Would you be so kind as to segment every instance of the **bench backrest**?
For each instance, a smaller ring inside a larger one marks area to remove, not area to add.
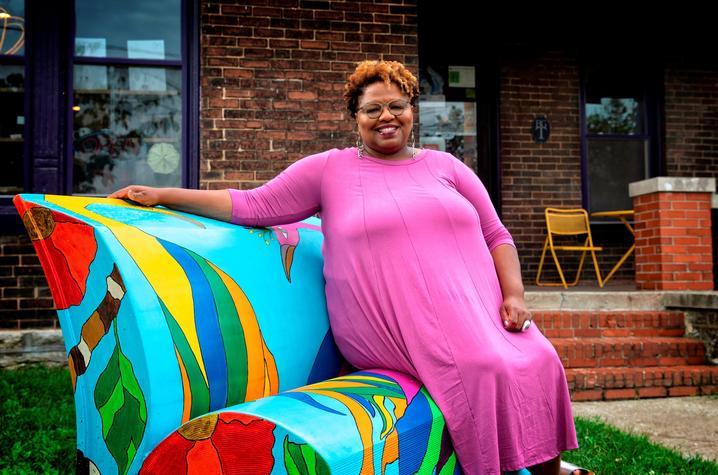
[[[341,362],[328,326],[322,270],[320,221],[316,219],[270,228],[247,228],[162,208],[137,207],[121,200],[45,195],[18,195],[14,200],[39,256],[58,311],[75,392],[79,452],[104,472],[114,462],[119,473],[134,472],[147,454],[159,441],[185,421],[208,412],[336,376]]]

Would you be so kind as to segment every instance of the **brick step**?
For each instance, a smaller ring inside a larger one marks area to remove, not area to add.
[[[692,396],[718,394],[718,366],[704,365],[690,365],[692,366],[640,367],[632,367],[576,368],[566,370],[566,374],[573,401],[608,400],[646,398],[674,396]]]
[[[540,310],[533,312],[534,321],[545,335],[549,338],[594,337],[649,337],[653,336],[674,337],[684,336],[685,331],[684,316],[682,312],[664,311],[639,311],[629,310],[615,311],[553,310]]]
[[[705,345],[701,340],[682,337],[619,337],[613,338],[605,337],[603,338],[550,338],[551,342],[555,348],[565,368],[590,368],[630,366],[639,367],[697,365],[705,364]]]

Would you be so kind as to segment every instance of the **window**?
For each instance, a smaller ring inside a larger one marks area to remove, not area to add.
[[[429,64],[420,69],[420,89],[419,108],[420,136],[417,142],[421,147],[445,151],[452,154],[464,162],[473,170],[477,169],[476,85],[475,66],[440,66]]]
[[[181,0],[102,2],[91,0],[75,0],[76,19],[74,53],[72,145],[73,149],[72,192],[79,194],[104,194],[133,183],[157,186],[183,186],[186,160],[183,143],[183,74]]]
[[[0,167],[3,171],[0,175],[0,195],[10,195],[23,191],[25,178],[23,172],[25,108],[25,60],[24,56],[25,28],[24,0],[0,0],[0,159],[2,163]]]
[[[653,169],[651,129],[648,119],[650,97],[646,69],[627,63],[590,64],[584,71],[584,138],[585,142],[584,185],[585,205],[592,211],[631,209],[632,205],[628,192],[629,183],[645,179],[650,176]]]

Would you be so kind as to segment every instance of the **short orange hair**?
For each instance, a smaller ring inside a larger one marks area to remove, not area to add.
[[[419,90],[417,78],[401,63],[396,61],[387,61],[381,60],[375,61],[367,60],[359,63],[354,71],[348,79],[345,86],[344,99],[348,109],[352,117],[356,117],[359,97],[363,94],[365,87],[376,82],[383,82],[388,85],[393,83],[399,88],[402,93],[409,97],[411,105],[415,105],[415,101],[419,94]]]

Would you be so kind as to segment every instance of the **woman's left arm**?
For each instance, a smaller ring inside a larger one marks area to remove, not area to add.
[[[526,306],[524,299],[524,291],[518,254],[514,245],[502,244],[494,248],[491,253],[497,273],[503,296],[503,302],[500,308],[500,313],[505,327],[509,330],[514,331],[518,331],[522,329],[525,322],[531,320],[531,315]]]
[[[473,205],[479,215],[482,232],[493,259],[503,295],[503,302],[500,309],[500,314],[506,328],[511,331],[520,331],[526,321],[531,319],[530,313],[526,307],[524,299],[524,290],[518,256],[512,237],[501,222],[491,201],[488,193],[478,176],[461,161],[454,159],[453,163],[456,189]]]

